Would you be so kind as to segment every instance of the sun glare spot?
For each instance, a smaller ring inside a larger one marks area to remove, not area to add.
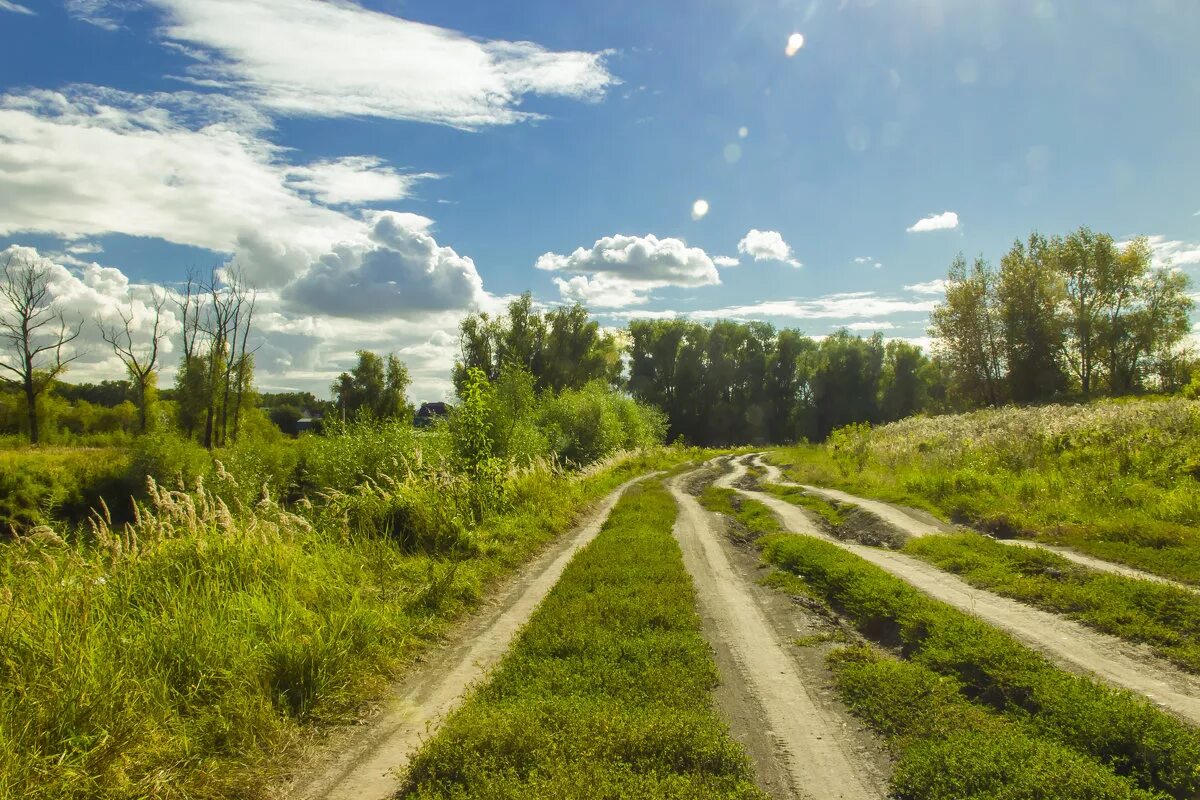
[[[804,46],[805,40],[803,34],[796,32],[791,34],[788,38],[785,52],[788,57],[792,57]]]
[[[743,126],[739,128],[737,133],[738,137],[743,139],[747,138],[749,134],[749,130],[747,126]]]
[[[733,164],[740,160],[742,153],[741,147],[735,143],[731,143],[725,146],[723,154],[725,159],[729,164]]]
[[[710,207],[708,202],[703,199],[698,199],[693,203],[691,215],[694,220],[699,220],[708,214]]]

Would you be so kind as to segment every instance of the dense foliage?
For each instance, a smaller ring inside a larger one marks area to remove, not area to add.
[[[954,397],[968,406],[1044,402],[1072,392],[1087,398],[1098,394],[1121,395],[1152,389],[1174,393],[1187,383],[1195,354],[1181,346],[1189,330],[1193,300],[1189,295],[1190,281],[1185,273],[1152,265],[1152,251],[1146,238],[1136,239],[1120,247],[1110,236],[1082,228],[1064,237],[1045,237],[1034,232],[1025,243],[1018,241],[1001,260],[998,272],[980,257],[969,269],[961,255],[950,267],[945,299],[930,316],[936,351],[946,358]]]
[[[708,326],[683,320],[634,321],[630,325],[629,389],[635,396],[662,409],[668,416],[670,437],[706,444],[822,439],[839,426],[858,421],[879,422],[895,420],[930,407],[939,395],[937,370],[915,346],[899,341],[885,343],[880,335],[864,339],[842,331],[818,341],[789,328],[778,332],[766,323],[719,322]]]

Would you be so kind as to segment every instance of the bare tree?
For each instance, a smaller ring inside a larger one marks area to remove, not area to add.
[[[150,307],[153,312],[153,325],[148,344],[141,348],[134,346],[134,316],[132,300],[128,312],[119,310],[123,326],[107,326],[97,321],[102,338],[108,343],[125,366],[136,392],[140,432],[146,432],[148,425],[148,409],[151,394],[154,388],[159,346],[165,334],[161,332],[162,314],[167,298],[154,293]]]
[[[0,368],[15,377],[2,376],[6,383],[22,386],[25,395],[31,444],[38,444],[40,439],[37,400],[52,382],[79,354],[64,357],[64,347],[79,336],[83,321],[73,327],[69,326],[62,311],[50,298],[49,289],[50,269],[46,262],[39,262],[13,252],[6,257],[0,277],[0,297],[5,307],[0,309],[0,340],[8,354],[7,359],[0,359]]]

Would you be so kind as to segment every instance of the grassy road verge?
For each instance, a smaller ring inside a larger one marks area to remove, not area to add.
[[[538,472],[516,479],[511,507],[467,531],[472,548],[455,556],[416,551],[396,538],[307,522],[272,505],[236,519],[214,499],[159,491],[134,528],[105,535],[96,543],[66,543],[47,531],[0,547],[0,798],[255,798],[265,796],[292,748],[315,723],[340,719],[401,672],[411,659],[479,601],[489,588],[574,524],[582,508],[634,475],[670,466],[693,454],[667,449],[581,476]]]
[[[671,532],[677,509],[658,482],[628,490],[595,541],[575,557],[492,677],[412,760],[403,796],[414,798],[764,798],[751,781],[748,759],[714,710],[711,692],[717,680],[716,668],[700,631],[693,587]]]

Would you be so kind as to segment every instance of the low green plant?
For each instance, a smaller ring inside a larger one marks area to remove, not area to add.
[[[492,676],[412,759],[401,796],[417,798],[526,797],[765,798],[751,781],[749,760],[714,710],[711,691],[717,680],[716,668],[700,630],[693,588],[671,533],[676,511],[672,500],[659,483],[631,488],[614,510],[597,538],[574,558]]]
[[[835,650],[829,657],[840,695],[853,712],[886,737],[897,758],[891,781],[891,796],[900,800],[964,800],[968,798],[1017,798],[1119,800],[1150,800],[1164,795],[1139,788],[1127,778],[1119,777],[1094,760],[966,700],[956,679],[940,675],[919,664],[890,658],[864,646]]]
[[[834,545],[806,536],[784,535],[765,539],[763,552],[765,560],[797,576],[867,636],[898,648],[908,660],[954,680],[962,696],[1004,715],[1037,736],[1055,741],[1104,764],[1118,775],[1131,777],[1142,788],[1181,798],[1192,797],[1200,788],[1200,733],[1158,709],[1143,698],[1058,669],[1004,633],[939,601],[933,600],[906,583]]]

